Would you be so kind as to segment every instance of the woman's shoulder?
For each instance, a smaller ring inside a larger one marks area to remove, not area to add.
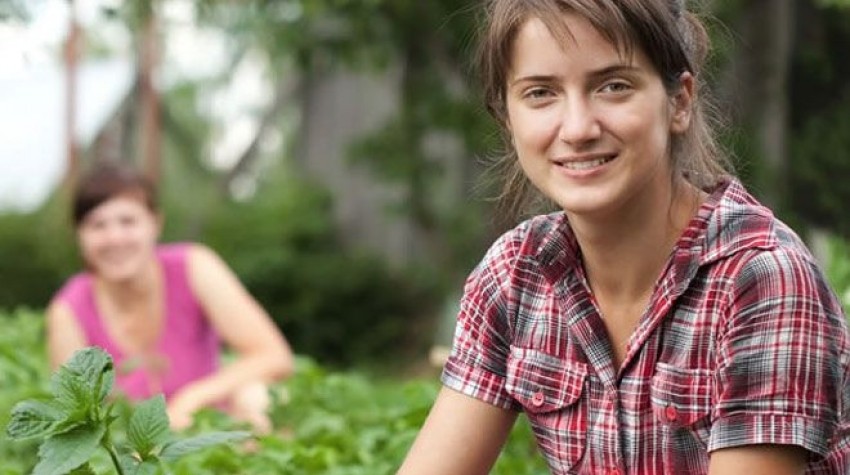
[[[54,295],[51,302],[64,302],[68,304],[73,304],[81,299],[86,298],[92,291],[92,277],[90,273],[83,271],[69,277]]]
[[[534,252],[537,248],[553,239],[567,237],[571,234],[564,212],[553,212],[555,213],[538,215],[528,218],[502,234],[494,243],[493,247],[503,248],[508,247],[516,248],[525,252]]]
[[[500,272],[505,271],[536,262],[542,259],[546,260],[548,255],[553,252],[557,253],[575,246],[574,238],[564,213],[557,212],[552,214],[539,215],[529,218],[499,236],[488,249],[478,268],[487,268],[496,270]]]
[[[196,243],[187,241],[181,241],[177,242],[162,243],[157,245],[156,252],[159,259],[168,261],[179,260],[185,260],[190,251],[198,245]]]

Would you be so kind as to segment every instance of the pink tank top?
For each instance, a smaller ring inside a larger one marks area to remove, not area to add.
[[[68,306],[76,317],[84,333],[88,345],[101,347],[113,357],[116,377],[116,388],[132,400],[144,399],[162,392],[167,398],[189,383],[212,373],[218,369],[220,350],[218,338],[190,287],[187,272],[187,257],[191,244],[176,243],[157,246],[156,254],[164,274],[165,312],[163,328],[154,354],[146,357],[126,357],[108,335],[95,302],[92,276],[86,272],[78,274],[69,279],[55,297]]]

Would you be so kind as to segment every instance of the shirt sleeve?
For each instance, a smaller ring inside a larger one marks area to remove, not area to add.
[[[501,408],[518,410],[519,406],[505,390],[507,359],[510,352],[510,337],[511,329],[509,324],[510,280],[517,254],[516,236],[509,232],[497,241],[470,275],[466,282],[455,329],[452,351],[444,367],[441,380],[445,386],[477,399]]]
[[[838,426],[847,424],[847,410],[841,400],[847,383],[848,333],[847,324],[839,303],[820,272],[807,254],[796,250],[776,249],[769,251],[760,251],[746,260],[735,277],[729,308],[718,344],[717,380],[712,430],[709,450],[752,444],[783,444],[799,446],[822,456],[830,451],[830,442]]]

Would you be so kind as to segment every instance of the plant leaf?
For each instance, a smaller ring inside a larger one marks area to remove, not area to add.
[[[112,389],[114,378],[113,361],[110,355],[100,348],[92,346],[80,350],[74,353],[72,357],[63,367],[68,371],[81,379],[93,398],[95,398],[93,402],[98,404],[102,402]]]
[[[136,406],[130,419],[127,431],[127,437],[133,448],[144,460],[156,446],[165,443],[171,435],[164,396],[159,395],[140,403]]]
[[[126,474],[130,474],[134,473],[140,462],[135,455],[130,453],[123,452],[118,454],[118,460],[123,472]],[[127,449],[124,446],[123,449]]]
[[[128,472],[133,475],[156,475],[161,472],[159,470],[161,465],[159,459],[154,456],[150,458],[144,460],[135,467],[132,471]]]
[[[8,436],[13,439],[22,439],[38,437],[44,437],[50,435],[56,427],[57,423],[65,418],[66,413],[56,406],[44,401],[30,400],[25,400],[15,405],[12,411],[11,418],[6,429]]]
[[[160,458],[168,463],[187,454],[209,447],[217,445],[245,440],[251,436],[250,432],[242,431],[228,431],[224,432],[212,432],[172,442],[165,445],[160,453]]]
[[[51,391],[55,398],[56,403],[71,411],[77,411],[82,410],[84,413],[90,407],[89,396],[86,386],[79,376],[64,367],[60,367],[51,377]]]
[[[64,475],[86,463],[97,449],[107,429],[103,424],[82,426],[65,433],[48,438],[40,447],[38,453],[40,459],[34,470],[32,475]]]
[[[81,466],[75,469],[68,473],[68,475],[97,475],[95,471],[94,471],[89,463],[86,463]]]
[[[86,411],[82,410],[76,410],[72,412],[66,412],[66,416],[65,419],[57,423],[53,430],[53,436],[68,432],[76,428],[89,424],[90,422],[87,417]]]

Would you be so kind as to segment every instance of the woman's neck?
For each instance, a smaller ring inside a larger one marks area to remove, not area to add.
[[[103,295],[107,297],[116,309],[132,309],[157,297],[161,283],[161,272],[157,260],[153,257],[139,273],[128,279],[117,281],[109,280],[96,276],[96,284],[100,289]]]
[[[635,198],[620,212],[602,218],[592,217],[570,216],[570,221],[582,252],[583,262],[588,281],[594,293],[619,302],[631,302],[648,298],[676,243],[705,198],[705,194],[682,179],[673,186],[649,196]]]

